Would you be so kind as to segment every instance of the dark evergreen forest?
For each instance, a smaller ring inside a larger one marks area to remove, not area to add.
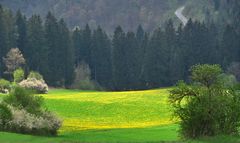
[[[192,65],[208,63],[209,64],[220,64],[226,71],[235,63],[240,62],[240,1],[234,0],[228,4],[229,9],[230,21],[220,25],[216,22],[210,20],[206,22],[201,22],[190,19],[186,26],[180,25],[176,27],[171,19],[165,22],[165,26],[157,28],[151,32],[146,32],[140,24],[137,29],[132,31],[124,31],[122,26],[117,26],[111,37],[99,26],[95,29],[91,29],[87,23],[85,27],[77,27],[73,30],[70,30],[63,19],[58,20],[50,11],[44,19],[38,15],[33,15],[27,19],[19,10],[16,14],[7,9],[0,7],[0,78],[10,78],[4,72],[6,68],[3,62],[3,58],[11,48],[19,47],[27,62],[24,68],[27,72],[31,70],[37,71],[41,73],[49,85],[56,87],[70,87],[75,79],[75,75],[74,70],[80,63],[84,62],[89,65],[91,72],[91,79],[106,89],[113,90],[126,90],[145,89],[171,86],[181,79],[188,81],[189,73],[189,69]]]

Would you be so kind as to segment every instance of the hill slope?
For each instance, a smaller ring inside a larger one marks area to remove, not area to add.
[[[10,8],[11,10],[16,11],[19,9],[25,13],[28,17],[35,13],[45,17],[48,11],[53,12],[57,18],[64,18],[67,22],[70,27],[78,26],[82,26],[89,22],[91,27],[95,28],[97,25],[101,25],[107,31],[112,31],[117,25],[121,25],[127,30],[132,30],[136,28],[138,24],[142,24],[145,29],[149,31],[164,23],[165,19],[172,18],[176,20],[179,20],[175,17],[174,13],[176,9],[186,3],[187,0],[123,0],[44,0],[44,2],[41,0],[0,0],[0,3],[5,6]]]
[[[107,32],[112,32],[116,26],[120,25],[126,30],[134,31],[140,23],[147,31],[151,31],[158,26],[163,26],[166,20],[170,18],[174,20],[176,24],[180,24],[180,20],[175,16],[174,12],[180,7],[185,6],[183,13],[187,18],[191,18],[197,20],[204,21],[210,21],[214,20],[223,23],[230,20],[229,19],[227,4],[234,0],[203,0],[199,1],[195,0],[44,0],[44,2],[41,0],[0,0],[0,4],[4,6],[9,8],[15,12],[19,9],[29,18],[32,14],[39,14],[44,18],[49,10],[58,18],[64,18],[70,28],[77,26],[83,27],[87,22],[92,28],[96,28],[99,25],[103,27]]]

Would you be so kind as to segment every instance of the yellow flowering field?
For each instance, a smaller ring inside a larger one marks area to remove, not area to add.
[[[109,129],[132,128],[142,128],[172,124],[172,121],[170,117],[170,111],[169,106],[167,102],[167,98],[169,89],[161,89],[141,91],[113,92],[106,92],[84,91],[71,90],[59,89],[52,89],[47,95],[43,95],[46,100],[46,105],[48,109],[57,113],[63,120],[63,126],[60,131],[61,133],[93,129]]]

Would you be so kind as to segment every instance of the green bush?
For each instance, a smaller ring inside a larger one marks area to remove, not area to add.
[[[32,70],[28,76],[28,78],[34,78],[38,80],[43,80],[43,77],[40,73],[33,71]]]
[[[28,112],[32,114],[36,114],[36,115],[40,114],[42,109],[41,108],[43,104],[43,97],[39,96],[34,96],[34,91],[26,89],[19,87],[15,87],[15,89],[12,89],[14,90],[10,92],[9,96],[6,96],[3,101],[10,105],[14,107],[21,108],[19,109],[24,109]]]
[[[15,87],[15,89],[11,92],[9,96],[6,96],[3,100],[3,101],[9,108],[11,112],[12,117],[11,120],[7,121],[4,122],[5,126],[2,130],[6,131],[10,131],[12,132],[28,134],[41,135],[55,135],[57,134],[57,130],[60,128],[62,123],[60,119],[58,119],[55,115],[43,108],[43,101],[44,101],[42,97],[35,95],[33,95],[33,92],[29,90],[19,87]]]
[[[4,79],[0,79],[0,93],[6,93],[10,90],[11,86],[11,83],[8,81]]]
[[[24,70],[22,68],[18,68],[20,69],[15,70],[13,74],[14,78],[14,82],[17,83],[21,82],[24,78]]]
[[[0,104],[0,130],[2,130],[6,129],[6,127],[8,123],[12,118],[12,114],[10,109],[5,105],[4,104]]]
[[[174,89],[170,91],[169,101],[173,108],[173,115],[179,119],[180,119],[180,132],[183,137],[190,138],[197,138],[203,136],[212,136],[221,134],[225,134],[230,135],[238,133],[238,129],[240,126],[240,96],[238,90],[234,88],[235,81],[233,77],[222,74],[222,69],[217,65],[209,65],[196,65],[191,68],[191,80],[192,80],[190,84],[180,81]]]

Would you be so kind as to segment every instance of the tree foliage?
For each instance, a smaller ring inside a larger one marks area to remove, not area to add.
[[[22,68],[18,68],[20,69],[15,70],[13,74],[15,84],[16,83],[17,83],[21,82],[24,78],[25,74],[24,75],[24,70]]]
[[[240,97],[239,93],[234,84],[226,84],[227,82],[224,77],[222,70],[219,65],[196,65],[191,68],[191,82],[188,84],[182,81],[180,81],[174,89],[170,91],[169,101],[173,108],[173,116],[180,120],[180,132],[183,137],[190,138],[195,138],[203,136],[212,136],[222,134],[226,134],[230,135],[238,133],[238,129],[240,125],[240,113],[238,109],[240,108]]]
[[[19,68],[25,64],[25,60],[21,52],[18,48],[12,48],[7,54],[5,58],[3,58],[5,64],[7,68],[6,74],[7,73],[12,74],[15,70]]]

